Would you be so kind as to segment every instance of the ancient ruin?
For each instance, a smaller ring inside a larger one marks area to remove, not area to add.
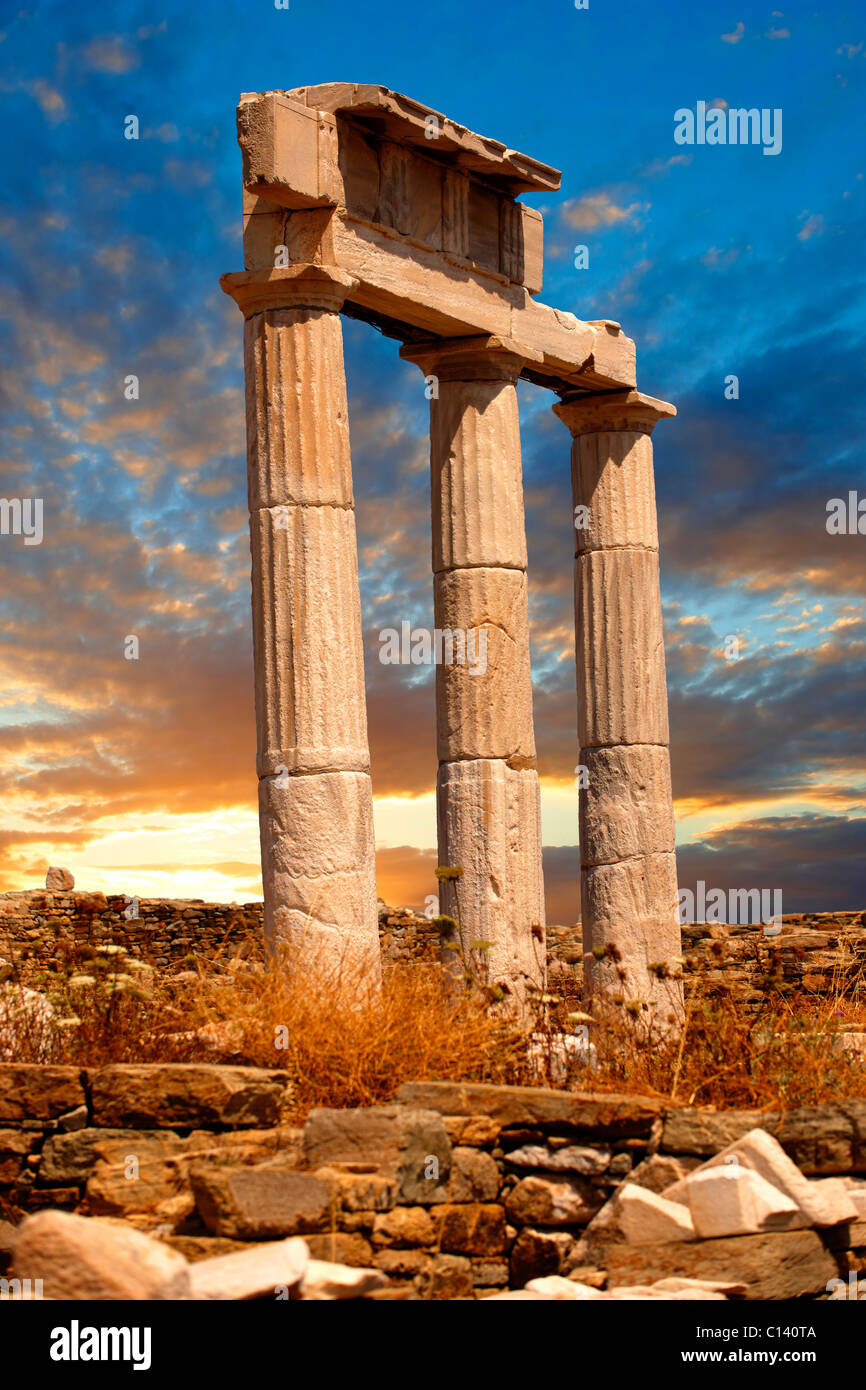
[[[309,950],[379,968],[372,804],[353,499],[340,313],[363,319],[404,344],[400,355],[425,373],[431,405],[432,548],[437,629],[487,630],[490,655],[481,676],[456,665],[436,669],[439,864],[461,866],[459,913],[469,940],[489,942],[489,976],[519,999],[544,981],[545,954],[539,787],[532,715],[525,538],[516,381],[522,376],[557,393],[556,412],[571,432],[575,536],[575,611],[580,763],[587,775],[580,797],[581,903],[585,951],[614,943],[630,997],[648,999],[659,991],[657,966],[679,954],[668,726],[651,441],[653,426],[675,409],[636,390],[634,344],[612,320],[586,322],[541,303],[542,218],[516,195],[557,190],[560,173],[382,86],[332,84],[242,96],[237,115],[243,163],[245,269],[220,280],[244,314],[259,794],[266,934],[298,959]],[[441,910],[454,915],[454,883],[442,883]],[[609,957],[590,972],[597,990],[612,969]]]

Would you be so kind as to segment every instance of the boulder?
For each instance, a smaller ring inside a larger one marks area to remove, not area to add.
[[[47,1210],[28,1217],[18,1229],[13,1247],[13,1272],[16,1278],[41,1279],[45,1298],[56,1300],[112,1301],[117,1300],[173,1300],[190,1298],[189,1266],[181,1254],[135,1230],[102,1220]]]

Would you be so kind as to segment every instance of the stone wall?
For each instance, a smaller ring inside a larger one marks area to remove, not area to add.
[[[784,1230],[690,1244],[610,1247],[600,1259],[585,1227],[624,1182],[658,1192],[755,1127],[772,1132],[804,1174],[814,1178],[866,1174],[866,1100],[853,1100],[779,1115],[749,1111],[705,1112],[640,1098],[475,1084],[422,1082],[403,1085],[394,1106],[312,1112],[302,1127],[288,1122],[288,1075],[254,1068],[189,1064],[112,1066],[93,1070],[9,1063],[0,1065],[0,1273],[14,1226],[27,1214],[45,1207],[122,1218],[195,1259],[301,1233],[315,1258],[380,1269],[389,1278],[383,1297],[436,1299],[479,1298],[545,1275],[574,1273],[585,1283],[615,1288],[665,1276],[720,1277],[743,1285],[747,1299],[825,1296],[828,1280],[866,1269],[866,1218],[822,1230]]]
[[[21,961],[26,971],[58,968],[70,943],[113,941],[159,968],[181,970],[199,961],[218,961],[240,953],[260,957],[262,948],[262,903],[215,904],[197,900],[140,899],[138,920],[125,918],[126,897],[76,892],[56,893],[41,891],[0,894],[0,959]],[[708,995],[727,991],[744,1006],[755,1007],[769,990],[802,988],[823,996],[840,987],[853,990],[866,976],[866,912],[788,914],[778,937],[763,936],[760,927],[696,923],[681,928],[685,977],[700,977]],[[437,958],[440,938],[433,923],[405,908],[391,907],[379,901],[379,936],[385,961],[406,962]],[[580,924],[547,928],[548,963],[552,982],[580,993],[583,971]]]

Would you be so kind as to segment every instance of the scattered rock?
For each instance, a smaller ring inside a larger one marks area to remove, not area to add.
[[[13,1251],[13,1272],[16,1278],[42,1279],[44,1296],[53,1300],[169,1300],[190,1298],[190,1279],[188,1263],[178,1252],[130,1228],[103,1220],[48,1210],[28,1217],[17,1230]]]
[[[686,1190],[695,1230],[700,1237],[707,1238],[754,1234],[773,1229],[787,1229],[808,1224],[797,1204],[751,1168],[727,1165],[715,1166],[692,1175],[686,1180]],[[667,1203],[671,1208],[686,1211],[675,1203]]]
[[[242,1251],[200,1261],[190,1268],[191,1298],[203,1300],[245,1300],[264,1297],[285,1297],[287,1292],[300,1284],[309,1263],[309,1250],[303,1239],[293,1238],[278,1242],[264,1243]]]
[[[317,1301],[331,1301],[365,1296],[383,1287],[385,1283],[385,1276],[380,1270],[371,1268],[354,1268],[317,1260],[309,1260],[301,1284],[301,1295],[304,1300]]]
[[[632,1245],[641,1245],[663,1242],[688,1241],[695,1239],[695,1228],[687,1209],[649,1190],[633,1184],[626,1184],[616,1197],[619,1225],[627,1242]]]
[[[45,886],[47,891],[57,893],[71,892],[74,888],[74,876],[68,869],[57,867],[49,867],[46,874]]]

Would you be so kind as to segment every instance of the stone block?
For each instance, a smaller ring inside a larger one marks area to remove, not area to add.
[[[32,1120],[54,1120],[64,1113],[86,1103],[81,1071],[78,1067],[0,1062],[0,1124],[14,1124]]]
[[[432,1245],[435,1240],[435,1227],[428,1208],[419,1206],[415,1207],[400,1206],[389,1212],[378,1214],[375,1218],[372,1236],[373,1245],[380,1247],[413,1247]]]
[[[555,1180],[530,1175],[520,1180],[506,1197],[506,1210],[510,1221],[517,1225],[545,1226],[565,1224],[586,1224],[600,1208],[602,1201],[598,1190],[587,1180],[575,1177]]]
[[[758,1173],[746,1167],[725,1165],[710,1167],[689,1176],[686,1182],[686,1192],[694,1228],[700,1237],[709,1238],[757,1234],[763,1231],[806,1224],[797,1205]],[[673,1202],[668,1204],[684,1213],[687,1209]]]
[[[385,1283],[385,1277],[378,1269],[352,1267],[311,1259],[307,1265],[301,1285],[301,1298],[308,1301],[331,1301],[362,1297],[382,1287]]]
[[[0,1184],[16,1184],[27,1157],[36,1148],[36,1136],[21,1129],[0,1129]]]
[[[522,1287],[531,1279],[560,1273],[574,1243],[573,1237],[567,1232],[539,1229],[525,1226],[520,1231],[510,1253],[511,1283],[517,1287]]]
[[[528,1144],[506,1152],[506,1161],[510,1166],[534,1168],[555,1172],[570,1172],[584,1176],[599,1175],[607,1170],[611,1160],[610,1150],[571,1145],[557,1147],[541,1144]]]
[[[507,1247],[505,1212],[501,1205],[468,1203],[436,1206],[432,1213],[441,1250],[447,1253],[471,1256],[486,1257],[501,1254]]]
[[[452,1164],[452,1149],[440,1114],[430,1110],[393,1106],[340,1110],[318,1109],[311,1112],[304,1127],[304,1144],[307,1166],[312,1169],[363,1160],[397,1181],[400,1202],[424,1205],[447,1201]]]
[[[278,1124],[285,1104],[289,1073],[252,1067],[188,1063],[162,1063],[143,1065],[122,1064],[100,1068],[91,1074],[94,1121],[100,1127],[134,1126],[141,1128],[215,1124],[235,1127]]]
[[[705,1279],[745,1285],[745,1299],[756,1301],[780,1300],[825,1294],[828,1281],[838,1275],[836,1262],[815,1232],[803,1230],[699,1241],[637,1246],[618,1244],[607,1250],[605,1262],[609,1288],[636,1285],[674,1276]]]
[[[429,1081],[404,1083],[396,1093],[400,1105],[423,1107],[449,1116],[487,1117],[503,1128],[540,1125],[581,1132],[581,1137],[599,1139],[649,1138],[661,1110],[661,1102],[648,1098],[606,1093],[568,1092],[536,1087],[496,1085],[486,1083]]]
[[[254,1168],[221,1168],[202,1164],[191,1167],[190,1179],[198,1211],[208,1230],[216,1235],[249,1240],[271,1239],[323,1230],[331,1217],[331,1197],[327,1185],[310,1174],[274,1166],[261,1165]]]
[[[452,1151],[453,1163],[448,1198],[451,1203],[474,1202],[495,1202],[499,1196],[500,1179],[499,1168],[491,1156],[473,1149],[458,1147]]]
[[[618,1210],[618,1221],[626,1241],[633,1246],[665,1242],[687,1241],[695,1239],[695,1226],[687,1209],[645,1188],[629,1182],[622,1188],[615,1199]]]

